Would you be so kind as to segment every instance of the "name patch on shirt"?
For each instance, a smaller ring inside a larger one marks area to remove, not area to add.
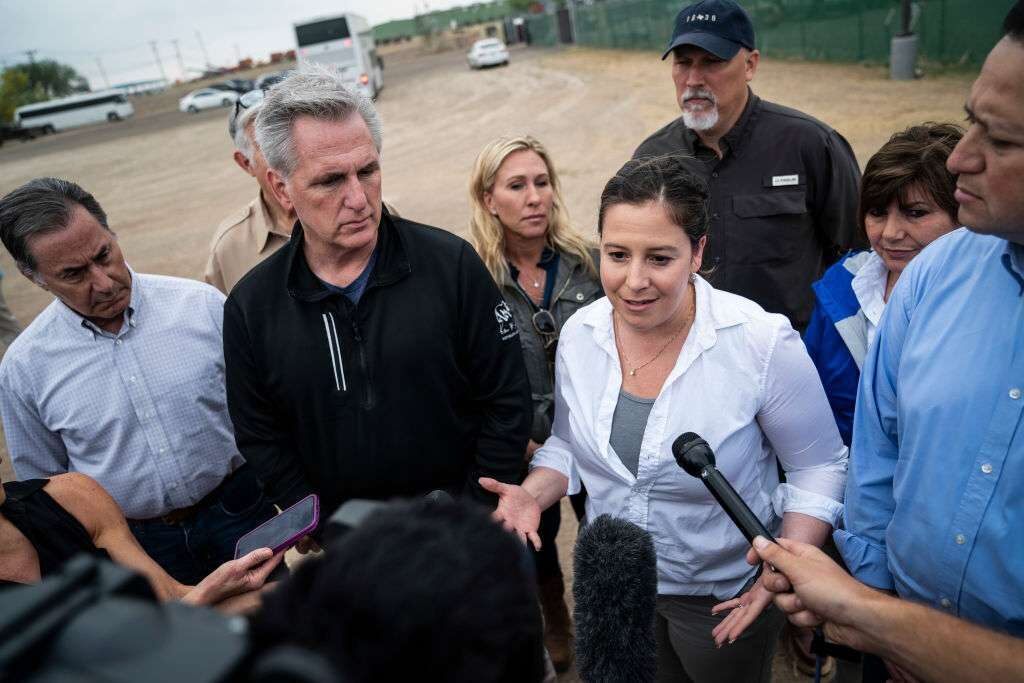
[[[799,184],[799,174],[789,174],[787,175],[780,175],[772,176],[771,181],[771,186],[774,187],[795,186]]]

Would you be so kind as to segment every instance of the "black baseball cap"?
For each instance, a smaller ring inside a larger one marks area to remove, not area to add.
[[[731,0],[703,0],[683,8],[676,17],[673,33],[668,46],[662,57],[663,61],[679,45],[694,45],[707,51],[722,59],[732,59],[742,46],[753,51],[755,42],[754,30],[750,18],[741,6]]]

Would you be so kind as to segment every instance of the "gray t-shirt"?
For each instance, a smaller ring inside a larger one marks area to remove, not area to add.
[[[612,447],[622,462],[633,475],[637,476],[640,450],[649,415],[656,399],[647,399],[634,396],[621,390],[614,413],[609,442]]]

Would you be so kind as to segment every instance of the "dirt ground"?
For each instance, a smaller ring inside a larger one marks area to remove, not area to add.
[[[571,216],[582,230],[593,233],[599,195],[604,183],[648,134],[679,115],[667,65],[652,53],[573,48],[564,50],[514,49],[510,67],[470,72],[461,53],[390,55],[378,106],[384,121],[383,179],[385,200],[407,217],[464,234],[468,212],[467,179],[476,154],[485,141],[502,134],[530,133],[548,145],[560,175]],[[70,131],[24,143],[9,143],[0,148],[0,196],[36,176],[51,175],[72,179],[89,189],[101,202],[133,268],[139,271],[200,278],[211,236],[223,217],[253,199],[256,184],[230,161],[232,146],[226,131],[226,109],[190,115],[177,112],[176,103],[184,87],[166,93],[136,100],[137,115],[128,121]],[[896,130],[925,120],[959,121],[973,74],[954,74],[908,82],[888,82],[883,68],[763,60],[752,86],[760,96],[808,112],[838,129],[851,143],[861,164]],[[51,297],[17,274],[6,251],[0,257],[5,298],[19,321],[27,325]],[[576,531],[566,524],[559,543],[565,569],[571,570],[571,545]],[[786,666],[777,663],[775,681],[794,680],[781,672]],[[12,476],[4,452],[3,477]],[[562,519],[573,518],[567,508]]]

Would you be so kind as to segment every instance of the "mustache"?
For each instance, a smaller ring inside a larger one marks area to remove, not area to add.
[[[106,303],[115,300],[120,297],[124,290],[124,287],[119,287],[113,291],[113,293],[99,297],[95,297],[93,300],[96,305]]]
[[[717,105],[717,99],[711,91],[705,88],[695,88],[687,87],[682,95],[682,99],[684,102],[691,99],[702,98],[709,100],[713,105]]]

